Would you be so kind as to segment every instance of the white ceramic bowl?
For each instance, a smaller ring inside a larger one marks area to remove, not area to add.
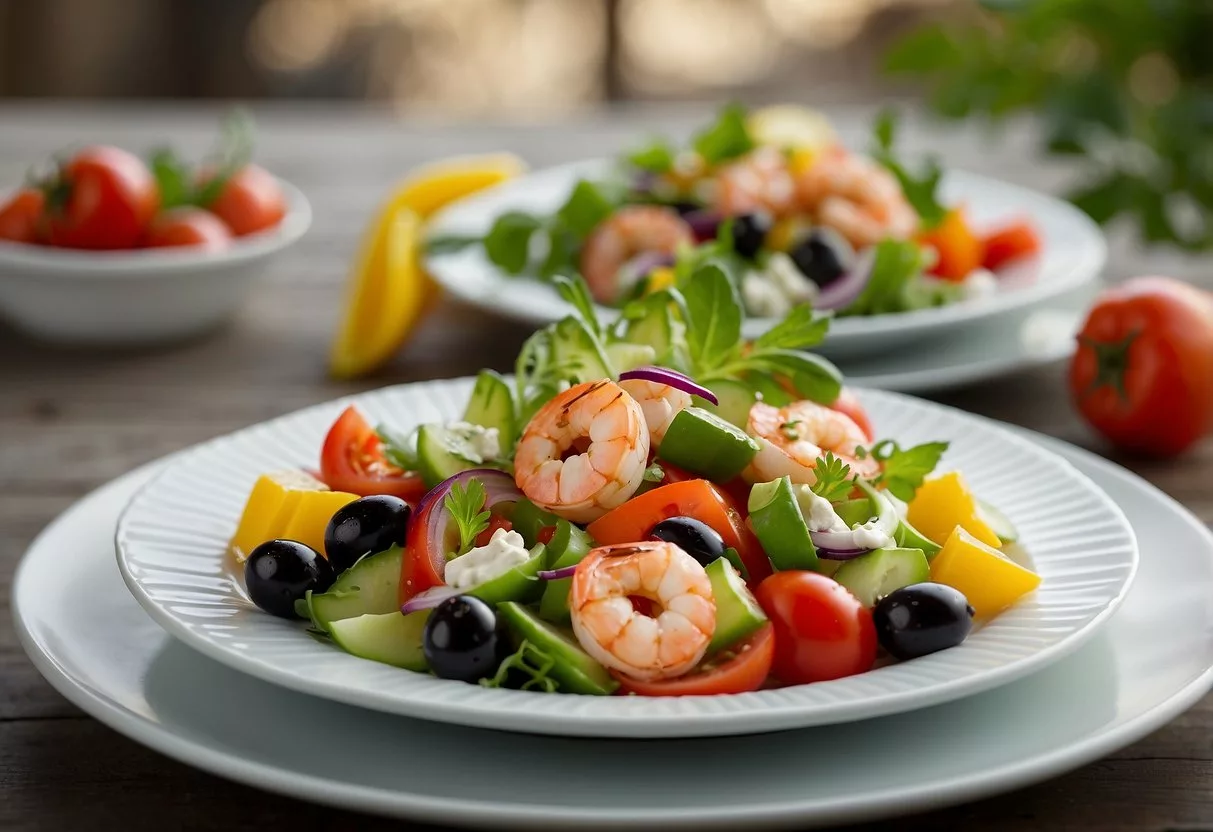
[[[302,191],[279,179],[289,209],[277,228],[234,240],[229,249],[218,252],[168,248],[127,251],[86,251],[0,242],[0,313],[19,329],[44,340],[70,344],[111,345],[136,345],[188,337],[217,325],[237,308],[268,261],[300,238],[311,224],[311,208]]]
[[[474,380],[469,378],[392,387],[309,408],[203,444],[174,458],[131,502],[119,522],[116,537],[118,563],[128,588],[157,623],[188,645],[225,664],[278,685],[337,701],[408,716],[480,727],[558,735],[649,738],[745,734],[859,720],[947,702],[1021,678],[1072,652],[1103,624],[1126,594],[1137,566],[1137,541],[1121,510],[1089,480],[1056,455],[984,419],[932,403],[880,391],[862,390],[862,401],[882,434],[908,444],[940,439],[952,440],[943,467],[961,469],[977,492],[1004,511],[1021,532],[1021,545],[1044,580],[1037,592],[974,633],[959,647],[855,676],[813,684],[727,696],[646,697],[553,695],[485,688],[403,670],[355,657],[307,635],[303,624],[269,616],[249,602],[241,568],[225,553],[249,490],[260,472],[313,464],[328,427],[348,402],[355,402],[376,424],[387,423],[405,430],[418,423],[452,418],[463,411]]]

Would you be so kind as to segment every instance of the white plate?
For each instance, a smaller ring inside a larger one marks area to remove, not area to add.
[[[886,352],[933,333],[949,332],[1072,291],[1095,279],[1106,261],[1106,243],[1098,227],[1078,209],[1050,196],[979,175],[952,170],[944,178],[943,195],[949,202],[965,204],[974,223],[982,227],[1029,216],[1041,233],[1044,245],[1041,257],[1008,272],[1003,279],[1004,290],[993,297],[900,314],[837,319],[820,351],[833,357]],[[427,256],[426,269],[454,296],[495,313],[539,325],[558,320],[569,313],[569,307],[548,285],[504,274],[486,259],[480,246],[472,246],[458,252]],[[610,163],[596,160],[542,170],[457,202],[435,216],[429,234],[484,235],[496,217],[508,209],[550,214],[563,203],[578,178],[603,174]],[[753,318],[745,321],[744,336],[754,338],[772,325],[772,319]],[[612,319],[615,311],[601,308],[603,319]]]
[[[982,628],[957,648],[830,682],[728,696],[660,698],[570,696],[489,689],[402,670],[354,657],[304,634],[304,625],[265,615],[247,600],[240,571],[224,552],[252,483],[263,471],[313,464],[324,434],[344,403],[317,406],[200,446],[171,465],[134,499],[118,525],[118,560],[130,590],[156,621],[187,644],[237,669],[296,690],[393,713],[481,727],[576,736],[645,737],[741,734],[849,721],[918,708],[969,695],[1030,673],[1072,651],[1095,632],[1124,597],[1137,564],[1134,536],[1121,511],[1084,477],[1059,458],[991,424],[953,409],[892,394],[864,392],[863,399],[881,432],[909,444],[945,438],[953,443],[943,464],[963,470],[976,491],[1009,515],[1044,582],[1034,595]],[[391,422],[406,429],[419,422],[461,414],[472,379],[392,387],[355,398],[374,423]]]
[[[1046,779],[1114,752],[1164,725],[1203,696],[1213,682],[1213,535],[1172,499],[1121,468],[1044,436],[1029,435],[1074,463],[1128,512],[1144,550],[1140,572],[1124,604],[1102,632],[1073,656],[1019,682],[948,705],[860,723],[744,738],[636,743],[554,739],[444,726],[330,703],[263,683],[202,657],[167,636],[126,593],[112,558],[111,538],[119,511],[152,473],[148,468],[125,477],[85,498],[47,529],[28,551],[14,580],[13,607],[21,642],[42,673],[72,702],[116,730],[166,755],[232,780],[304,799],[405,818],[443,823],[554,829],[618,827],[688,829],[823,825],[913,812],[979,798]],[[889,749],[913,749],[912,758]]]

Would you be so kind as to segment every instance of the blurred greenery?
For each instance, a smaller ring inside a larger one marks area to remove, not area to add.
[[[1146,241],[1172,243],[1193,251],[1213,248],[1213,51],[1213,3],[1208,0],[980,0],[981,14],[968,23],[922,27],[895,44],[885,56],[885,70],[918,78],[928,83],[932,109],[952,119],[979,117],[996,120],[1021,112],[1033,112],[1042,119],[1047,152],[1080,157],[1089,176],[1070,198],[1100,224],[1123,214],[1134,219]]]

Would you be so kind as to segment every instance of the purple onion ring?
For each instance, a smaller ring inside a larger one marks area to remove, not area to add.
[[[648,381],[667,385],[692,395],[705,399],[714,405],[718,405],[718,399],[712,391],[698,384],[684,374],[667,368],[652,366],[644,366],[620,374],[620,380],[634,379]]]

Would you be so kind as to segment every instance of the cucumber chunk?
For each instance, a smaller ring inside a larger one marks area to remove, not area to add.
[[[711,583],[716,609],[716,628],[708,650],[710,655],[735,644],[755,632],[767,622],[767,617],[735,568],[725,558],[719,558],[707,566],[705,570]]]
[[[904,586],[930,581],[930,570],[927,558],[920,549],[891,548],[875,550],[845,563],[833,574],[833,579],[846,588],[866,607],[872,607],[879,599]]]
[[[431,488],[462,471],[474,468],[486,467],[491,461],[484,458],[475,446],[476,433],[474,428],[462,428],[436,424],[424,424],[419,427],[417,437],[418,469],[427,487]]]
[[[499,605],[497,611],[520,641],[526,639],[553,658],[555,663],[549,675],[556,680],[563,692],[593,695],[609,695],[619,686],[605,668],[588,655],[572,638],[536,616],[519,604],[507,602]]]
[[[779,571],[799,569],[818,570],[820,563],[806,523],[789,477],[785,476],[777,480],[754,485],[750,493],[748,506],[750,525],[775,569]]]
[[[566,520],[561,519],[556,523],[557,529],[548,546],[550,568],[559,569],[578,564],[594,546],[594,542],[588,533]],[[539,608],[539,615],[546,620],[557,623],[567,623],[570,619],[568,601],[572,578],[566,578],[548,582],[544,589]]]
[[[898,547],[921,550],[930,562],[943,547],[926,537],[915,528],[902,517],[894,534],[895,541]]]
[[[673,419],[657,452],[657,457],[690,472],[704,477],[714,482],[727,482],[741,473],[758,452],[759,447],[756,441],[735,425],[704,409],[692,406],[681,410]]]
[[[334,642],[346,652],[359,657],[418,672],[426,672],[427,665],[422,646],[422,636],[430,611],[426,610],[402,616],[399,611],[382,614],[367,614],[332,622],[329,627],[329,632]]]
[[[481,371],[477,378],[464,415],[463,421],[486,428],[497,429],[503,441],[507,441],[516,435],[515,405],[512,387],[502,376],[494,371],[485,369]]]
[[[656,352],[654,348],[646,344],[616,342],[607,345],[605,349],[608,357],[616,373],[622,373],[640,367],[653,364],[656,359]]]
[[[570,368],[569,379],[581,382],[610,378],[614,375],[611,370],[610,360],[583,322],[573,317],[566,317],[555,325],[553,332],[551,361],[553,365]]]
[[[397,546],[384,552],[362,558],[352,567],[341,574],[330,588],[323,594],[307,592],[306,602],[310,616],[317,627],[331,632],[333,622],[366,615],[378,615],[392,612],[399,613],[398,591],[404,550]]]
[[[996,507],[984,501],[977,499],[977,509],[979,515],[1004,544],[1019,542],[1019,532],[1013,523]]]
[[[844,501],[833,506],[836,513],[850,528],[867,522],[875,516],[870,500],[866,497]]]
[[[704,409],[711,411],[726,421],[742,429],[746,427],[750,410],[757,400],[757,396],[752,388],[739,381],[724,380],[713,383],[711,388],[718,400],[718,404],[703,403]]]
[[[674,349],[676,325],[670,303],[662,297],[655,297],[635,304],[637,317],[629,317],[624,339],[631,344],[646,345],[654,350],[654,361],[666,363]]]
[[[548,560],[544,544],[538,544],[531,549],[531,557],[525,562],[496,577],[467,590],[467,594],[475,596],[492,605],[510,601],[528,603],[538,599],[544,590],[544,582],[538,578],[538,572],[543,570]]]

